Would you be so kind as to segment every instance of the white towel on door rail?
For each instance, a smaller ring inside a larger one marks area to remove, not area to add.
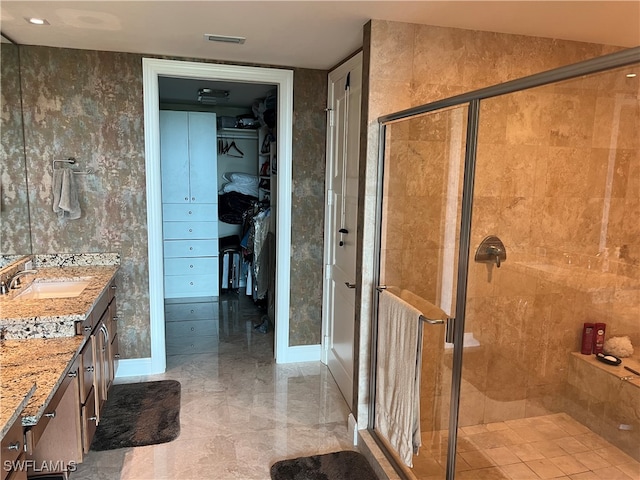
[[[421,312],[400,298],[386,291],[381,291],[378,309],[378,327],[375,412],[375,428],[397,452],[401,460],[409,467],[413,467],[412,458],[421,445],[420,420],[420,384],[422,345],[422,329]]]

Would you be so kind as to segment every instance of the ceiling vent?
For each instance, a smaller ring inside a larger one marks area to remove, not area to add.
[[[217,105],[220,103],[226,103],[229,99],[229,90],[216,90],[209,88],[198,88],[198,94],[197,98],[198,102],[204,105]]]
[[[204,34],[205,39],[209,41],[216,42],[228,43],[237,44],[244,44],[246,40],[246,37],[230,36],[210,34]]]

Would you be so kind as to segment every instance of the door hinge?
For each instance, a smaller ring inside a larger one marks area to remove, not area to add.
[[[334,190],[331,189],[327,190],[327,206],[332,206],[334,202],[333,201],[333,191]]]
[[[326,111],[328,112],[329,120],[329,127],[334,127],[334,110],[330,108],[327,108]]]
[[[331,266],[330,264],[326,264],[325,267],[325,279],[330,280],[331,278]]]
[[[323,346],[325,351],[329,351],[329,343],[330,337],[327,335],[325,335],[324,338],[324,344]]]

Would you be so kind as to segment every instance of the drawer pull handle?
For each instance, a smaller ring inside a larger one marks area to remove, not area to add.
[[[8,450],[12,451],[13,450],[18,451],[20,448],[20,443],[21,442],[17,441],[8,446]]]
[[[112,316],[112,321],[118,321],[119,319],[119,317],[118,316],[114,316],[113,318]]]
[[[112,290],[116,290],[117,288],[117,286],[116,285],[112,285],[111,288]]]
[[[185,201],[188,201],[188,197],[185,197]]]
[[[115,353],[117,354],[114,354],[114,358],[120,359],[118,358],[120,358],[120,354],[119,353]]]
[[[77,371],[73,371],[68,373],[68,377],[74,378],[77,377]]]
[[[195,201],[195,197],[192,197],[192,201]]]
[[[189,312],[192,314],[196,313],[195,312],[193,309]]]
[[[190,268],[193,268],[193,265],[190,265]]]
[[[193,282],[190,282],[190,285],[193,285]]]
[[[190,247],[189,250],[193,250],[193,247]]]
[[[93,372],[94,370],[94,366],[88,366],[84,369],[88,372]]]
[[[53,412],[47,413],[44,414],[45,417],[50,418],[55,418],[56,414],[56,413],[54,410]]]
[[[84,329],[84,331],[90,331],[92,330],[92,326],[85,326]]]
[[[88,420],[91,421],[97,421],[97,416],[92,416],[91,418],[90,416]]]
[[[193,230],[191,229],[189,229],[190,234]]]
[[[188,211],[188,214],[192,214],[192,211]]]
[[[193,327],[192,326],[190,330],[193,331],[196,329]]]

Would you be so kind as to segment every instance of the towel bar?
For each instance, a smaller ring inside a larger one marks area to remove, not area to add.
[[[65,163],[72,165],[76,163],[76,159],[74,157],[70,157],[67,159],[63,159],[55,160],[55,158],[52,162],[52,169],[55,170],[56,162]],[[90,168],[85,171],[80,171],[72,170],[73,173],[79,175],[85,175],[92,174],[94,173],[93,169]]]

